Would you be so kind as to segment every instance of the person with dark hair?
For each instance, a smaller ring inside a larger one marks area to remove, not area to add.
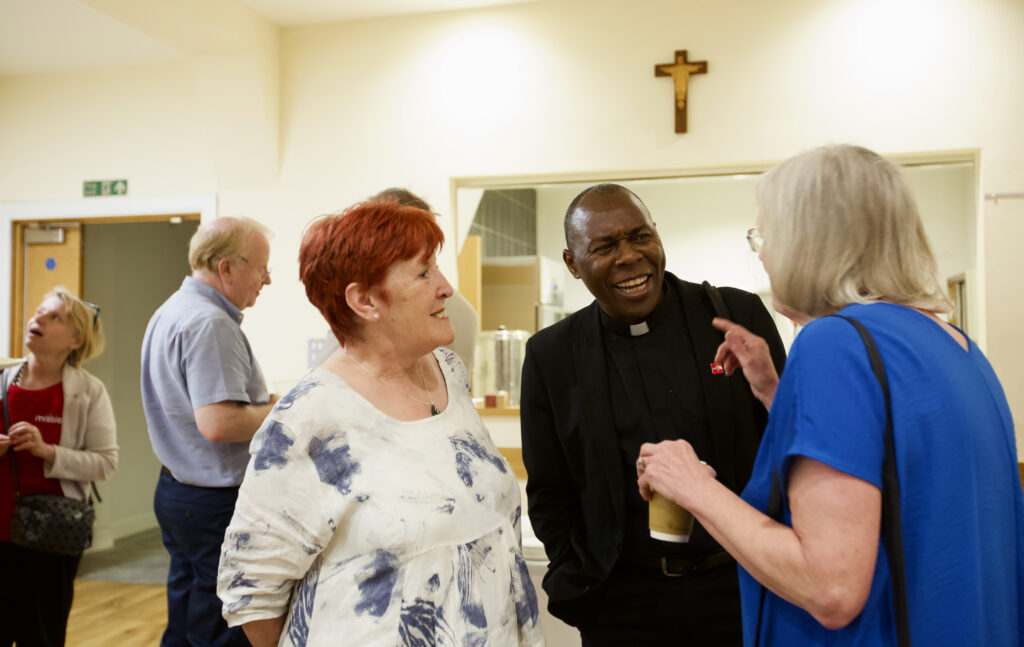
[[[404,205],[412,206],[425,211],[432,212],[432,210],[428,203],[420,197],[407,189],[400,187],[390,187],[379,192],[370,198],[370,200],[380,201],[385,200],[392,200]]]
[[[391,200],[374,200],[314,221],[304,234],[299,253],[300,275],[308,298],[324,316],[341,346],[283,397],[254,438],[252,456],[222,550],[218,590],[229,625],[242,626],[254,645],[487,645],[505,647],[543,644],[537,599],[520,546],[520,495],[513,472],[492,442],[469,397],[469,375],[456,354],[442,347],[454,337],[445,306],[453,290],[435,262],[444,237],[431,212]]]
[[[596,302],[534,335],[528,342],[522,376],[521,421],[530,520],[551,561],[544,582],[552,614],[579,628],[584,646],[739,645],[741,640],[740,605],[735,562],[703,527],[697,526],[687,543],[669,543],[649,536],[647,504],[635,489],[635,462],[642,444],[656,440],[686,438],[717,471],[724,486],[737,493],[746,484],[768,414],[742,375],[728,377],[715,368],[714,356],[723,337],[712,325],[714,292],[665,272],[665,252],[647,207],[626,187],[606,183],[586,189],[572,202],[565,216],[566,248],[562,256],[570,272],[593,293]],[[732,318],[767,338],[773,362],[781,369],[785,353],[773,321],[758,296],[736,289],[717,290]]]
[[[193,272],[151,317],[143,340],[141,380],[143,406],[153,450],[162,465],[154,497],[154,510],[170,560],[167,584],[168,623],[161,640],[162,647],[194,645],[247,645],[244,633],[225,624],[215,590],[219,552],[248,459],[250,441],[278,397],[268,392],[264,376],[241,327],[242,311],[254,305],[264,286],[270,284],[268,229],[249,218],[222,217],[199,227],[189,244],[189,262]]]
[[[480,328],[480,322],[478,314],[474,307],[457,289],[453,287],[452,294],[446,302],[446,311],[455,334],[454,339],[445,346],[454,351],[471,372],[474,367],[476,338]],[[419,196],[404,188],[393,187],[381,191],[370,198],[370,201],[392,200],[401,204],[432,212],[428,203]],[[340,346],[332,333],[328,333],[318,363],[324,360]]]
[[[480,322],[479,315],[474,306],[453,286],[451,295],[446,302],[446,311],[455,334],[454,338],[446,347],[455,352],[470,372],[474,369],[475,348],[477,336],[480,330]],[[381,191],[372,197],[371,200],[394,200],[400,204],[412,206],[430,212],[434,211],[429,204],[419,196],[404,188],[392,187]]]
[[[101,381],[81,367],[82,363],[99,355],[105,347],[99,307],[73,296],[61,286],[48,293],[26,325],[25,346],[29,352],[25,359],[4,371],[1,387],[10,425],[8,434],[0,433],[0,573],[4,573],[0,589],[0,645],[58,647],[65,644],[66,627],[73,600],[74,580],[82,555],[53,554],[12,542],[11,527],[17,495],[43,494],[87,500],[91,482],[109,478],[117,466],[118,452],[113,411],[108,393]]]
[[[747,237],[770,277],[776,308],[803,325],[781,378],[773,372],[755,333],[732,322],[715,321],[727,336],[718,354],[728,373],[741,368],[750,380],[762,384],[761,399],[772,413],[750,481],[741,497],[723,487],[684,440],[643,446],[638,463],[639,489],[646,499],[652,489],[686,507],[739,562],[746,645],[977,645],[1007,647],[1024,645],[1024,506],[1011,413],[999,381],[981,350],[960,330],[939,317],[952,308],[910,189],[899,168],[870,150],[849,144],[810,149],[770,170],[757,185],[759,217]],[[873,338],[885,379],[880,380],[855,321]]]

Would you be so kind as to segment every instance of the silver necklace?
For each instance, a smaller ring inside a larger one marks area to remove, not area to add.
[[[430,393],[427,389],[419,360],[417,359],[416,364],[424,391],[427,395],[429,401],[424,401],[411,395],[396,387],[387,383],[385,380],[365,366],[350,354],[346,348],[342,347],[343,353],[360,368],[378,381],[386,387],[408,398],[421,404],[429,406],[432,417],[438,415],[442,412],[436,408],[430,397]]]

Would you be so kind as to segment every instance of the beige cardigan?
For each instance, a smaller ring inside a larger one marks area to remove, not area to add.
[[[109,478],[116,468],[118,457],[114,416],[110,399],[101,381],[83,369],[65,364],[62,375],[64,398],[60,444],[55,447],[55,461],[44,466],[44,477],[59,479],[64,495],[81,500],[87,499],[90,482]],[[23,367],[24,363],[15,369],[6,372],[5,395],[10,384]]]

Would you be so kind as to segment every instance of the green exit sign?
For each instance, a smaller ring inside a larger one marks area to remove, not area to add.
[[[125,195],[127,192],[127,179],[116,179],[118,180],[86,181],[83,182],[83,197],[91,197],[117,195]]]

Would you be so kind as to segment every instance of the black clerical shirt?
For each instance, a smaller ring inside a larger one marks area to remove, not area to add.
[[[618,435],[622,470],[627,484],[625,538],[623,556],[625,560],[665,556],[694,557],[708,554],[719,547],[698,522],[688,543],[679,544],[650,538],[648,527],[648,504],[640,497],[636,484],[636,462],[642,443],[683,438],[691,443],[700,458],[714,465],[703,394],[696,360],[678,295],[674,286],[666,281],[662,299],[645,322],[631,326],[615,320],[601,312],[604,346],[608,361],[614,423]]]

